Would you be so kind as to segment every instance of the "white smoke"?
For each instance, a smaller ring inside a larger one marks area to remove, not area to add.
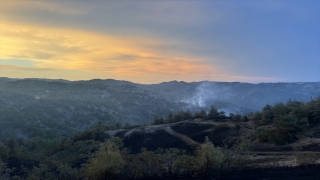
[[[207,106],[206,102],[210,99],[216,99],[217,97],[217,96],[214,90],[213,84],[211,84],[206,81],[202,83],[196,88],[196,90],[195,94],[191,98],[183,100],[183,102],[190,104],[194,106],[205,107]]]
[[[228,115],[231,113],[240,113],[240,108],[229,103],[231,98],[234,96],[232,92],[229,88],[225,87],[217,86],[214,82],[210,82],[206,81],[202,83],[197,87],[193,96],[187,99],[181,101],[190,104],[191,106],[195,106],[203,108],[207,108],[212,105],[216,106],[218,109],[218,111],[223,111]],[[219,102],[220,104],[215,104],[215,103]],[[222,102],[226,102],[224,103],[221,104],[221,101]]]

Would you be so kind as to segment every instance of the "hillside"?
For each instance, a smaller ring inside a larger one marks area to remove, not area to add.
[[[66,137],[47,140],[45,136],[26,139],[13,137],[0,140],[0,178],[25,179],[79,179],[193,179],[258,179],[281,179],[285,178],[294,179],[318,179],[319,175],[320,153],[320,97],[305,103],[300,101],[289,101],[285,103],[278,103],[273,106],[267,105],[260,111],[243,115],[233,115],[229,117],[218,111],[215,107],[211,107],[208,113],[202,110],[193,114],[189,111],[180,111],[168,116],[162,120],[154,119],[153,125],[135,126],[126,125],[122,127],[107,125],[100,123]]]
[[[255,127],[252,122],[241,122],[240,125],[241,129],[237,132],[235,126],[240,123],[228,118],[223,120],[207,119],[208,120],[198,119],[187,120],[175,123],[156,125],[126,129],[109,130],[104,133],[111,137],[120,137],[123,141],[125,146],[133,153],[140,152],[141,148],[146,148],[153,151],[157,150],[159,148],[173,148],[184,149],[192,153],[195,149],[198,146],[204,142],[206,137],[216,146],[221,147],[226,146],[230,148],[237,145],[240,141],[247,139],[256,143],[251,151],[256,154],[273,156],[275,154],[292,154],[299,150],[316,152],[320,152],[320,124],[313,125],[313,126],[303,133],[297,134],[298,139],[293,143],[282,145],[275,145],[271,143],[262,143],[258,141],[258,135]]]
[[[175,112],[189,109],[193,112],[198,111],[202,108],[208,111],[209,107],[213,105],[228,115],[229,113],[242,114],[261,109],[267,104],[274,104],[277,102],[286,102],[289,98],[304,101],[308,101],[312,97],[318,97],[320,90],[320,82],[308,83],[263,83],[259,84],[239,83],[213,82],[194,82],[190,83],[173,81],[164,83],[147,85],[137,84],[131,82],[114,80],[110,79],[104,80],[97,79],[86,81],[76,81],[41,79],[20,79],[0,78],[0,127],[7,127],[1,131],[2,138],[11,137],[16,137],[27,138],[40,136],[43,137],[51,138],[69,135],[74,132],[85,129],[99,122],[103,124],[114,124],[118,126],[129,124],[133,125],[142,124],[149,124],[155,116],[165,117],[170,112]]]
[[[157,93],[174,100],[204,107],[208,107],[213,104],[221,110],[234,113],[240,113],[259,110],[267,104],[273,105],[278,102],[285,102],[291,99],[305,102],[320,95],[320,82],[307,82],[285,83],[261,83],[257,84],[234,82],[215,82],[209,81],[186,83],[187,82],[170,81],[172,82],[167,82],[145,86],[146,89]],[[231,109],[226,105],[231,105],[237,109]]]
[[[47,136],[52,138],[56,135],[67,135],[78,130],[82,130],[99,122],[106,124],[148,124],[156,113],[164,114],[181,109],[185,103],[178,103],[170,101],[153,92],[134,86],[129,83],[123,83],[119,81],[102,81],[98,80],[73,82],[67,81],[55,81],[32,79],[25,79],[21,80],[1,80],[0,95],[0,127],[7,127],[1,131],[2,137],[7,137],[11,135],[16,134],[21,137]]]

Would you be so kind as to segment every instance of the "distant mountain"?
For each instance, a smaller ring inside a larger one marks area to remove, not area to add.
[[[43,79],[22,79],[0,78],[0,118],[1,136],[4,137],[16,136],[25,138],[28,137],[45,136],[51,138],[55,136],[66,136],[78,130],[82,130],[90,126],[99,122],[106,124],[118,123],[124,125],[125,123],[132,124],[149,124],[155,115],[165,117],[169,112],[189,109],[194,112],[201,108],[208,109],[211,105],[215,105],[220,111],[225,111],[227,115],[230,113],[238,113],[242,114],[247,112],[259,110],[267,104],[273,104],[277,102],[285,102],[290,99],[305,101],[309,101],[312,97],[316,97],[320,95],[320,82],[290,83],[263,83],[257,84],[243,83],[213,82],[207,81],[190,83],[174,81],[148,85],[138,84],[127,81],[121,81],[110,79],[103,80],[97,79],[86,81],[75,81]]]
[[[155,114],[167,114],[171,111],[176,111],[186,106],[186,103],[179,103],[170,101],[155,93],[138,87],[129,82],[110,80],[70,81],[31,79],[12,80],[3,78],[0,81],[0,127],[7,127],[1,130],[2,136],[18,135],[22,137],[47,136],[52,138],[55,134],[64,135],[68,135],[77,130],[82,130],[96,123],[100,122],[104,124],[116,123],[123,124],[127,123],[132,124],[146,124],[150,123]]]
[[[249,110],[254,111],[259,110],[267,104],[273,105],[278,102],[287,102],[289,99],[303,101],[308,101],[312,98],[317,98],[320,94],[320,82],[308,82],[286,83],[262,83],[256,84],[233,82],[214,82],[208,81],[187,83],[183,82],[172,81],[169,82],[145,86],[145,89],[152,91],[179,102],[183,102],[202,107],[207,107],[211,105],[216,105],[221,110],[225,110],[226,112],[241,113]]]

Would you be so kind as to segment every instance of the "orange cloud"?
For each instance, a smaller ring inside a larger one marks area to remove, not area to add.
[[[21,59],[32,60],[37,68],[48,68],[64,70],[79,70],[101,74],[119,76],[130,80],[131,75],[137,77],[142,76],[147,76],[151,74],[166,74],[171,76],[176,79],[182,78],[187,75],[200,76],[206,75],[215,68],[203,64],[201,59],[192,57],[185,57],[172,53],[157,49],[160,46],[170,45],[170,41],[165,42],[157,39],[149,39],[144,37],[124,36],[123,37],[105,34],[100,34],[83,31],[79,31],[71,29],[51,28],[28,24],[17,23],[2,21],[0,33],[1,50],[0,59]]]
[[[33,61],[33,67],[25,67],[17,65],[0,65],[0,75],[12,77],[36,77],[37,72],[39,77],[45,76],[46,78],[50,78],[50,72],[52,78],[77,79],[88,79],[84,74],[91,78],[106,78],[123,79],[141,83],[152,83],[175,80],[194,81],[208,80],[225,81],[248,81],[252,82],[267,81],[280,81],[279,79],[270,77],[249,77],[233,75],[229,72],[221,70],[219,67],[206,64],[202,57],[183,56],[176,52],[164,50],[158,47],[173,46],[185,46],[186,44],[182,42],[175,42],[171,40],[163,40],[132,36],[123,36],[108,34],[102,34],[79,30],[47,27],[31,24],[15,23],[7,21],[2,21],[0,31],[0,64],[2,59],[15,59]],[[64,72],[59,74],[56,72]]]

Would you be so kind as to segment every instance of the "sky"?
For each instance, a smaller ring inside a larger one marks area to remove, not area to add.
[[[188,82],[208,80],[212,81],[243,82],[257,83],[262,82],[309,82],[320,81],[320,0],[245,0],[241,1],[235,0],[124,0],[114,1],[92,0],[88,1],[74,0],[0,0],[0,77],[23,78],[41,78],[74,80],[107,79],[127,80],[138,83],[151,84],[175,80]]]

